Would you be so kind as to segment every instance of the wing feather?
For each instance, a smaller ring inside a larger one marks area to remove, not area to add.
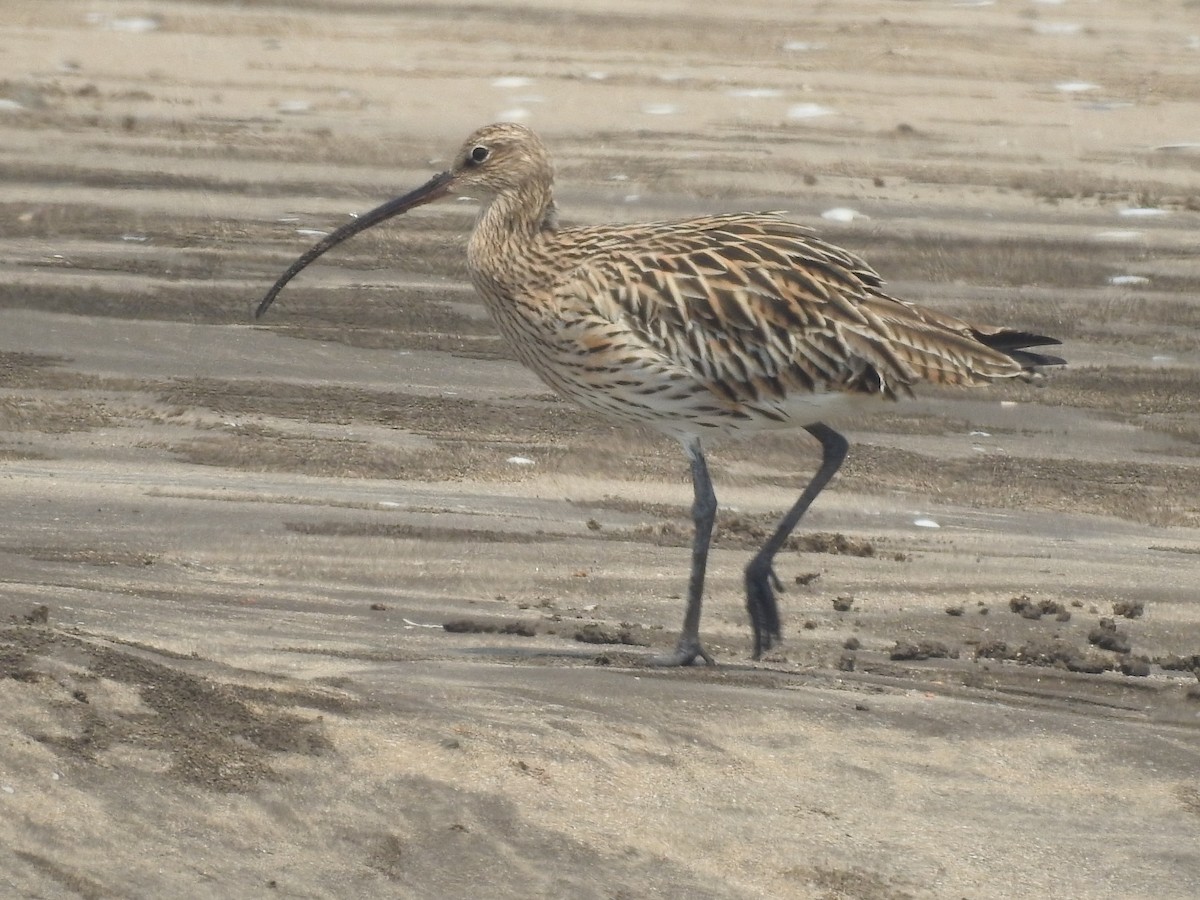
[[[553,286],[561,322],[576,317],[606,321],[623,332],[621,340],[645,356],[646,365],[661,373],[685,372],[705,383],[716,397],[735,403],[782,397],[789,391],[840,390],[893,397],[909,393],[917,381],[969,385],[1020,374],[1024,363],[1016,348],[1054,342],[1049,338],[1001,329],[980,329],[889,296],[879,275],[857,256],[820,240],[808,229],[771,214],[740,214],[642,226],[569,229],[558,233],[570,246],[576,264]],[[1038,354],[1024,354],[1031,359],[1055,360]]]

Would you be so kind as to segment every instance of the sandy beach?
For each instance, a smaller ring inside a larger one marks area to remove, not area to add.
[[[1200,509],[1200,24],[1187,3],[720,2],[245,2],[7,0],[0,27],[0,753],[0,896],[17,898],[396,897],[427,898],[1195,898],[1200,890]],[[1058,336],[1069,365],[1040,383],[938,391],[845,424],[849,461],[780,558],[784,646],[753,662],[741,569],[819,463],[817,444],[801,431],[714,445],[709,458],[721,504],[702,631],[720,666],[667,671],[647,664],[677,636],[689,561],[691,484],[678,445],[604,421],[553,396],[505,347],[468,282],[464,248],[476,207],[468,201],[424,207],[347,242],[302,273],[261,321],[251,311],[278,274],[323,233],[440,172],[471,129],[504,119],[537,128],[556,159],[558,203],[565,223],[651,221],[709,212],[779,210],[868,259],[896,295],[958,316]]]

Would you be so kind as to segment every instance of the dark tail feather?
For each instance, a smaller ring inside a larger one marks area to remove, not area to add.
[[[1044,367],[1064,366],[1068,363],[1061,357],[1045,354],[1028,352],[1023,350],[1008,351],[1008,355],[1022,366],[1025,370],[1032,370]]]
[[[1029,351],[1025,348],[1034,347],[1060,345],[1061,341],[1054,338],[1027,332],[1004,329],[992,331],[974,330],[974,337],[986,346],[1006,354],[1026,370],[1035,370],[1042,367],[1066,365],[1066,360],[1061,357]]]

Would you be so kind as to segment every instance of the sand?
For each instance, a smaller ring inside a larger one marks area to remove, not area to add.
[[[8,0],[0,27],[0,259],[0,894],[6,897],[1193,898],[1200,881],[1200,351],[1197,37],[1186,4],[719,3],[198,3]],[[960,315],[1060,336],[1070,366],[1040,384],[938,393],[845,424],[852,456],[777,565],[785,586],[783,648],[753,662],[740,568],[817,465],[815,442],[787,433],[711,448],[721,512],[702,630],[720,666],[662,671],[646,663],[672,644],[682,616],[691,494],[684,457],[669,441],[611,425],[554,398],[503,346],[466,281],[469,202],[425,208],[348,243],[303,273],[261,322],[249,313],[278,273],[321,233],[438,172],[471,128],[503,118],[537,127],[555,156],[565,222],[635,221],[739,209],[780,209],[868,258],[900,296]]]

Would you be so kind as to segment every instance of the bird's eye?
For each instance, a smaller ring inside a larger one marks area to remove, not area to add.
[[[470,154],[470,160],[475,164],[480,164],[487,160],[490,154],[489,148],[485,146],[480,145],[474,147]]]

